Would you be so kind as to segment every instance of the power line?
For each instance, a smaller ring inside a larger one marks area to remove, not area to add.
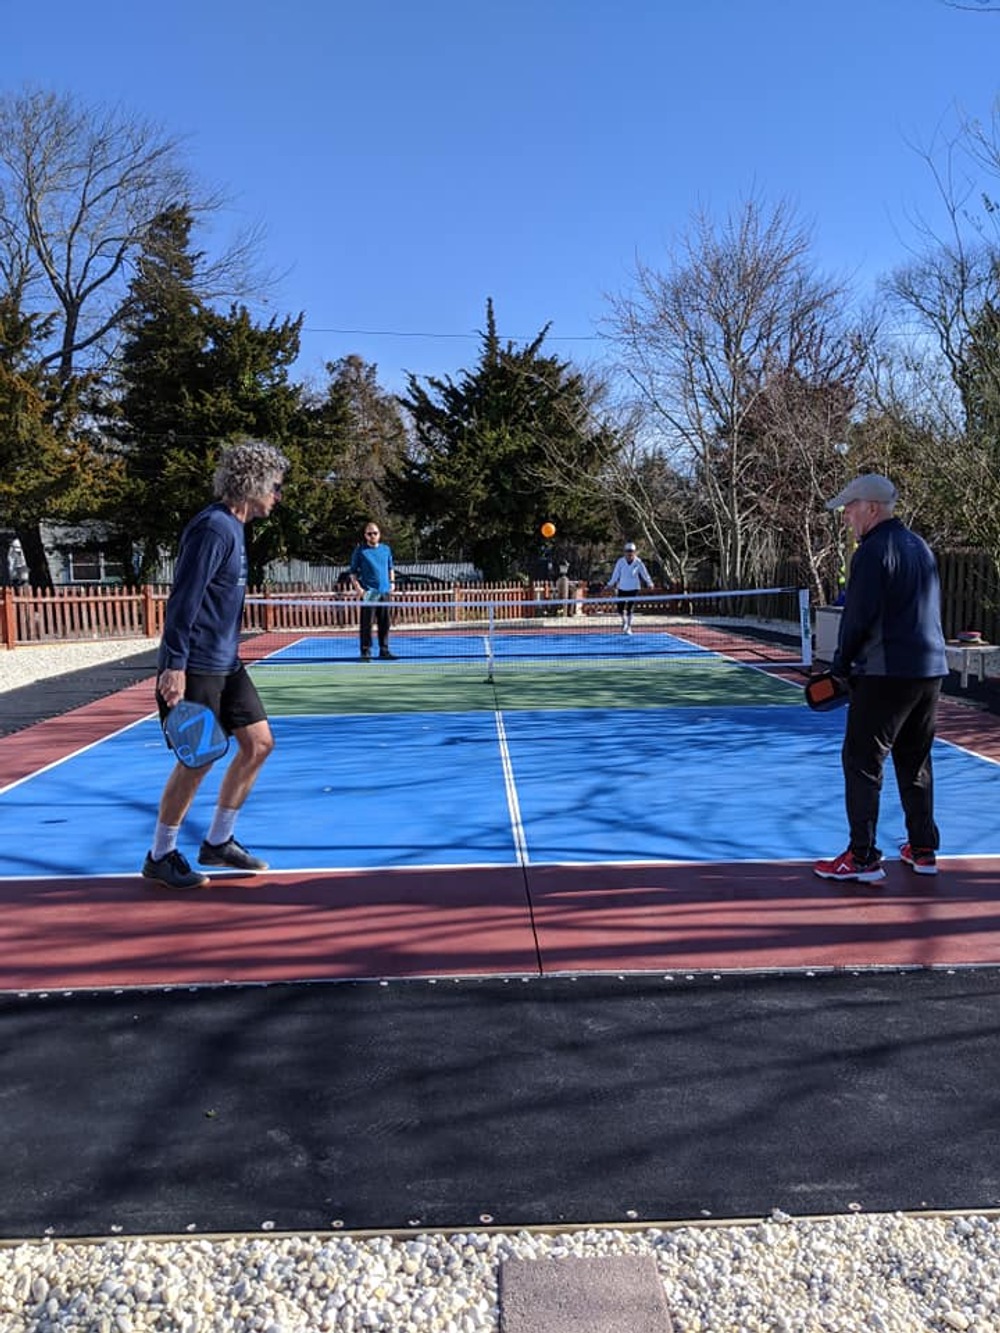
[[[455,340],[481,339],[483,335],[476,331],[462,332],[432,332],[319,327],[304,327],[302,332],[352,336]],[[546,341],[567,341],[584,342],[603,341],[601,335],[551,335],[546,335]],[[523,336],[515,335],[509,340],[516,341],[530,341]],[[536,333],[532,338],[538,337]]]

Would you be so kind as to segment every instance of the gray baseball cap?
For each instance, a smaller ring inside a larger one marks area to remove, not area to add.
[[[629,541],[625,543],[624,548],[625,552],[632,551],[636,551],[637,548],[634,542]]]
[[[884,504],[892,504],[898,499],[898,493],[896,487],[888,478],[879,474],[865,474],[856,477],[850,482],[834,497],[826,503],[826,508],[831,511],[841,508],[854,501],[866,501]]]

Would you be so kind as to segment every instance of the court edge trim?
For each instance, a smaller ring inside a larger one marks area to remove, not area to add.
[[[242,980],[214,982],[168,982],[160,984],[142,983],[101,986],[60,986],[0,988],[0,1001],[103,996],[124,996],[273,989],[285,987],[338,987],[354,985],[389,987],[402,985],[469,986],[492,982],[530,984],[555,980],[612,979],[623,981],[657,979],[672,987],[687,981],[751,978],[755,979],[906,975],[932,973],[950,974],[980,972],[1000,974],[1000,963],[971,962],[959,963],[860,964],[730,968],[583,969],[519,972],[416,973],[390,977],[364,974],[345,976],[291,978],[265,981]]]
[[[672,1231],[692,1228],[702,1230],[757,1227],[767,1224],[782,1227],[840,1221],[850,1217],[899,1217],[916,1221],[968,1217],[1000,1218],[1000,1205],[982,1207],[897,1209],[890,1212],[860,1209],[840,1213],[786,1214],[780,1220],[773,1215],[632,1220],[611,1219],[547,1224],[456,1224],[433,1227],[300,1229],[258,1231],[125,1232],[80,1236],[54,1234],[41,1237],[0,1238],[0,1251],[23,1245],[35,1247],[61,1245],[86,1247],[134,1241],[156,1244],[208,1242],[213,1243],[241,1239],[281,1239],[295,1237],[308,1237],[322,1240],[387,1238],[395,1240],[411,1240],[419,1236],[490,1235],[572,1235],[579,1232],[609,1230],[631,1235],[654,1231]]]

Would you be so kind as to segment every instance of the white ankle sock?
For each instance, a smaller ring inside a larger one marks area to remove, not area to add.
[[[206,840],[215,847],[226,842],[233,836],[238,810],[233,808],[217,807]]]
[[[155,828],[153,843],[151,850],[153,860],[160,860],[170,852],[175,850],[179,836],[180,826],[166,825],[158,821]]]

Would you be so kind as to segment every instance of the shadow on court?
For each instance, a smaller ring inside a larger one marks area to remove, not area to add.
[[[856,974],[411,981],[9,996],[0,1001],[4,1041],[0,1143],[5,1179],[2,1233],[5,1237],[352,1228],[459,1228],[763,1216],[778,1207],[792,1214],[992,1207],[1000,1203],[1000,976],[994,969]]]

